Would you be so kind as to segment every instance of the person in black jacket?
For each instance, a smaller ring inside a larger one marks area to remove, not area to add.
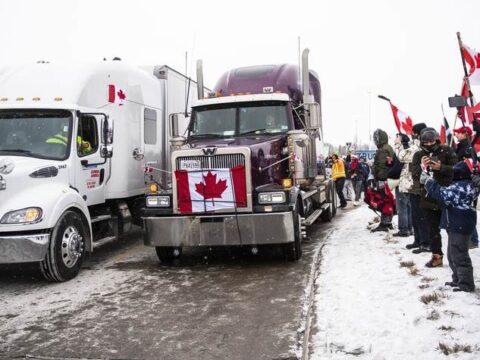
[[[467,158],[471,158],[471,148],[470,141],[473,135],[472,130],[468,127],[461,127],[454,130],[454,134],[458,141],[456,152],[459,161],[463,160]]]
[[[421,150],[415,153],[412,162],[412,174],[413,178],[419,179],[422,171],[422,167],[432,174],[435,181],[441,186],[449,186],[453,179],[453,167],[457,162],[457,157],[454,150],[450,147],[446,145],[441,145],[439,135],[434,128],[426,128],[421,131],[420,138],[420,142]],[[441,209],[439,202],[433,198],[427,195],[426,189],[421,187],[420,205],[424,213],[428,232],[424,235],[427,235],[431,242],[432,259],[426,263],[426,267],[441,267],[443,264],[443,258],[442,245],[440,231]]]

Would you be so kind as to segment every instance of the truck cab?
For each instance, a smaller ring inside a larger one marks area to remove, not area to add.
[[[289,260],[298,260],[301,256],[301,241],[305,234],[305,227],[311,224],[319,217],[331,219],[335,213],[335,198],[332,180],[317,176],[316,160],[317,156],[316,145],[321,135],[320,88],[318,77],[305,66],[304,89],[300,89],[299,68],[293,64],[255,66],[230,70],[219,79],[212,93],[207,96],[199,92],[198,101],[193,105],[187,136],[183,138],[175,134],[172,143],[172,189],[161,194],[153,192],[147,194],[144,216],[146,245],[155,247],[161,261],[169,261],[180,255],[183,246],[212,246],[245,245],[254,248],[261,244],[282,245]],[[175,118],[171,126],[175,130]]]
[[[162,159],[169,154],[165,128],[169,111],[177,112],[186,107],[185,94],[186,78],[167,66],[159,66],[141,69],[116,60],[85,64],[60,64],[41,61],[34,64],[17,65],[0,70],[0,263],[38,262],[43,275],[50,281],[66,281],[76,276],[87,253],[91,253],[95,247],[116,239],[136,225],[141,226],[140,210],[143,205],[146,186],[145,168],[148,163],[163,168]],[[148,174],[148,180],[163,183],[160,174]]]

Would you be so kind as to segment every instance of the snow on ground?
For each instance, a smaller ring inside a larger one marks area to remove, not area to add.
[[[315,308],[315,327],[312,332],[313,359],[452,359],[480,359],[480,248],[469,251],[473,262],[477,291],[473,293],[453,292],[451,288],[444,286],[445,281],[451,281],[451,273],[446,257],[447,235],[442,233],[443,247],[445,254],[443,267],[430,269],[424,266],[432,254],[425,253],[416,255],[405,249],[405,245],[413,241],[413,237],[397,238],[385,233],[370,233],[366,226],[375,214],[365,206],[356,209],[346,210],[343,216],[334,220],[339,223],[337,229],[329,238],[323,250],[323,258],[320,270],[320,275],[316,281]],[[444,345],[452,347],[456,344],[470,346],[471,353],[461,351],[447,357],[440,349]],[[425,304],[420,297],[435,294],[438,299]]]

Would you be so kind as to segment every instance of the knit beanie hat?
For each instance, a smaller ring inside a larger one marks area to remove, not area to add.
[[[413,124],[412,130],[414,134],[418,134],[419,135],[421,131],[427,127],[425,123],[419,123],[414,125]]]
[[[461,161],[454,165],[453,170],[453,179],[454,181],[471,179],[471,172],[467,164],[463,161]]]

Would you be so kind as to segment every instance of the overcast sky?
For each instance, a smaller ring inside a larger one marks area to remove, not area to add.
[[[354,136],[368,140],[369,132],[380,126],[392,135],[396,132],[388,103],[378,99],[377,94],[384,94],[417,122],[424,122],[439,129],[442,117],[440,105],[448,106],[447,98],[460,90],[463,72],[456,35],[459,30],[466,45],[480,49],[480,0],[343,0],[290,1],[278,0],[204,1],[90,0],[0,0],[0,65],[40,60],[61,61],[100,61],[105,57],[119,56],[125,61],[138,65],[165,64],[181,71],[185,70],[185,51],[189,53],[188,73],[194,76],[194,60],[201,58],[204,63],[206,85],[211,87],[223,72],[234,67],[262,64],[298,62],[298,36],[302,46],[310,49],[310,66],[319,74],[323,89],[323,107],[324,133],[327,141],[338,144],[353,140]],[[453,122],[453,112],[447,108],[447,115]]]

